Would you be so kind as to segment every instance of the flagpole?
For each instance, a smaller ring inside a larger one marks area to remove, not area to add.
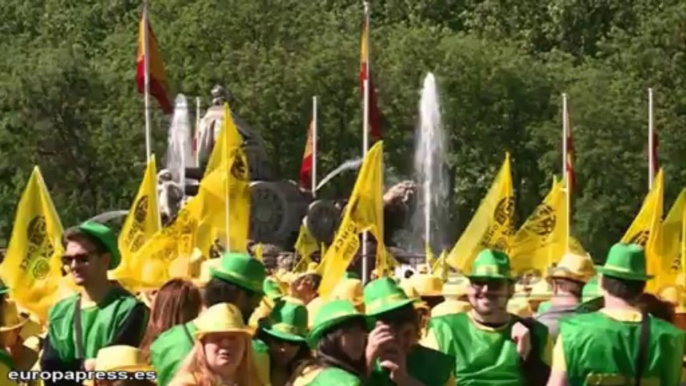
[[[649,130],[648,147],[649,169],[649,189],[652,189],[654,181],[655,176],[654,149],[654,125],[653,102],[653,89],[649,87],[648,91],[649,103],[648,110]]]
[[[567,93],[562,93],[563,103],[563,134],[562,169],[565,186],[566,212],[567,210],[566,242],[565,251],[568,252],[569,248],[571,226],[571,197],[570,180],[568,162],[568,146],[569,126],[569,122],[567,98]]]
[[[197,140],[198,132],[200,127],[201,119],[200,114],[201,116],[201,101],[200,97],[196,97],[196,122],[195,129],[193,133],[193,162],[195,167],[199,167],[197,156]]]
[[[149,161],[152,154],[151,145],[151,126],[149,93],[150,85],[149,62],[149,31],[148,8],[148,0],[143,0],[143,11],[144,27],[143,31],[144,61],[144,98],[145,120],[146,157]]]
[[[366,48],[365,57],[364,102],[363,100],[363,111],[364,115],[363,120],[363,158],[366,157],[369,146],[369,104],[370,92],[369,88],[370,68],[369,59],[370,55],[369,36],[370,19],[369,12],[369,2],[365,1],[364,6],[365,19],[364,21],[365,25],[364,32],[365,30],[364,43]],[[364,231],[362,237],[362,280],[365,285],[368,281],[368,247],[367,243],[368,239],[368,232]]]
[[[226,172],[224,176],[225,180],[226,197],[225,216],[226,242],[226,252],[231,252],[230,229],[230,201],[231,203],[230,195],[229,176],[230,170],[226,170]],[[228,143],[228,133],[224,133],[224,139],[223,143],[224,149],[223,154],[224,160],[223,164],[228,165],[229,150]],[[232,119],[232,115],[225,115],[224,118],[223,127],[222,131],[228,129],[228,121],[226,120]],[[225,113],[229,109],[225,107]],[[230,110],[228,114],[231,114]]]
[[[312,160],[311,183],[311,189],[313,197],[316,197],[317,169],[317,147],[318,135],[317,108],[317,98],[315,95],[313,98],[313,110],[312,114],[313,118],[312,133]]]

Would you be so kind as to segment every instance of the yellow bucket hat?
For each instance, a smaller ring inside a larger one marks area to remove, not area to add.
[[[408,298],[414,299],[413,305],[415,309],[420,310],[424,310],[429,311],[429,307],[426,302],[422,301],[417,290],[415,288],[411,278],[409,279],[405,279],[400,282],[399,287],[404,291]]]
[[[552,289],[548,281],[541,279],[534,284],[530,287],[530,291],[528,296],[531,300],[535,300],[542,301],[549,300],[553,295]]]
[[[211,280],[212,276],[211,275],[211,269],[219,267],[220,262],[220,258],[215,258],[203,261],[200,266],[200,273],[199,277],[192,279],[193,284],[201,288],[205,287],[207,283]]]
[[[522,298],[513,298],[508,302],[507,307],[507,313],[513,314],[522,318],[528,318],[533,316],[534,314],[533,310],[531,306],[527,300]]]
[[[207,309],[197,318],[195,323],[197,330],[194,335],[196,339],[201,339],[206,335],[212,333],[224,333],[235,332],[244,334],[248,337],[251,337],[251,330],[245,326],[240,310],[234,305],[227,303],[218,303]]]
[[[417,292],[420,297],[426,297],[443,296],[443,282],[441,278],[437,276],[429,274],[417,274],[410,278],[414,288]]]
[[[450,279],[446,282],[443,285],[442,291],[444,296],[458,298],[467,295],[468,291],[469,284],[469,280],[465,277],[466,278],[460,278]]]
[[[4,332],[11,331],[21,328],[26,324],[29,318],[19,314],[16,302],[7,300],[4,305],[4,313],[2,316],[2,326],[0,326],[0,332]]]
[[[361,280],[357,279],[352,279],[344,278],[335,286],[330,295],[329,300],[348,300],[356,307],[357,307],[364,303],[363,296],[363,286]]]
[[[596,275],[596,270],[593,262],[589,255],[582,255],[570,252],[564,255],[556,267],[549,269],[547,277],[548,279],[557,278],[561,278],[575,280],[586,284],[590,279]]]
[[[118,371],[132,372],[147,371],[153,371],[153,369],[147,362],[144,357],[143,351],[135,347],[122,345],[116,345],[100,349],[97,354],[95,367],[95,371],[109,372]]]

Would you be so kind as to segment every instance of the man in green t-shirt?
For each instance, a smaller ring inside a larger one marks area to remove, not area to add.
[[[217,265],[210,269],[211,278],[204,288],[203,295],[204,306],[208,308],[218,303],[229,303],[235,305],[241,312],[246,324],[263,297],[263,283],[265,279],[266,273],[263,263],[247,254],[243,253],[226,253],[220,259]],[[184,360],[192,350],[194,343],[193,335],[197,329],[195,323],[197,319],[184,324],[175,326],[159,335],[153,342],[150,349],[150,360],[157,373],[157,385],[164,386],[170,383]],[[269,361],[268,348],[261,340],[254,339],[253,344],[258,370],[264,384],[268,384],[269,370]]]
[[[594,384],[615,385],[634,384],[639,377],[643,385],[679,385],[682,371],[682,358],[686,352],[686,333],[666,322],[641,312],[634,303],[644,291],[647,279],[653,278],[646,274],[646,260],[643,248],[638,245],[618,243],[610,249],[605,265],[596,269],[600,274],[599,284],[603,291],[604,307],[599,311],[576,316],[563,320],[560,325],[560,333],[554,349],[552,371],[549,386]]]
[[[81,370],[93,370],[98,350],[106,346],[117,345],[138,346],[145,331],[149,312],[146,306],[119,286],[112,285],[107,279],[107,271],[116,268],[121,260],[115,235],[110,228],[96,222],[87,222],[65,232],[64,238],[65,251],[62,257],[62,265],[73,277],[76,284],[82,288],[79,294],[71,296],[57,303],[50,309],[48,319],[48,334],[40,361],[41,370],[53,372],[71,372]],[[45,385],[72,385],[81,384],[73,380],[45,381]]]
[[[549,357],[552,346],[546,327],[532,319],[523,320],[507,312],[507,304],[514,294],[514,279],[511,274],[509,258],[503,251],[483,250],[477,257],[473,263],[469,279],[468,297],[473,310],[468,312],[432,318],[429,322],[426,336],[422,344],[454,357],[456,384],[479,383],[518,386],[523,384],[542,385],[547,381]]]

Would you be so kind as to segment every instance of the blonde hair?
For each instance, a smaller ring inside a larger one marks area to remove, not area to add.
[[[213,373],[208,364],[202,340],[197,340],[195,344],[194,355],[192,356],[188,366],[189,373],[193,376],[196,386],[212,386],[221,385],[219,378]],[[237,366],[234,378],[238,385],[243,386],[265,386],[259,378],[252,348],[251,339],[248,335],[240,335],[244,338],[245,349],[239,365]]]

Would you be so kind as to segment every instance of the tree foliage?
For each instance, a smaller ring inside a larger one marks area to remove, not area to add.
[[[660,160],[666,171],[666,206],[686,183],[686,140],[682,134],[686,121],[686,5],[680,0],[584,0],[378,0],[372,5],[372,68],[382,115],[389,180],[411,177],[413,142],[421,83],[428,71],[438,78],[444,123],[449,135],[452,226],[445,231],[455,239],[467,224],[507,151],[511,151],[519,222],[523,221],[549,189],[552,175],[561,173],[561,92],[569,94],[576,151],[575,168],[579,185],[575,192],[573,232],[598,260],[627,228],[647,191],[647,87],[653,87],[656,94],[656,124],[660,137]],[[127,208],[142,175],[144,164],[144,119],[142,98],[135,89],[135,58],[140,1],[8,0],[0,2],[0,50],[0,197],[0,240],[9,237],[16,203],[34,164],[40,165],[65,226],[106,210]],[[207,99],[208,90],[216,83],[225,84],[235,98],[234,111],[265,137],[274,175],[296,177],[300,165],[313,95],[319,96],[320,171],[326,171],[360,154],[362,117],[358,80],[362,2],[347,0],[304,1],[156,0],[150,5],[151,20],[164,60],[172,93]],[[155,153],[164,157],[167,123],[157,110],[153,111]],[[352,175],[335,180],[324,193],[330,196],[347,195],[351,188]]]

